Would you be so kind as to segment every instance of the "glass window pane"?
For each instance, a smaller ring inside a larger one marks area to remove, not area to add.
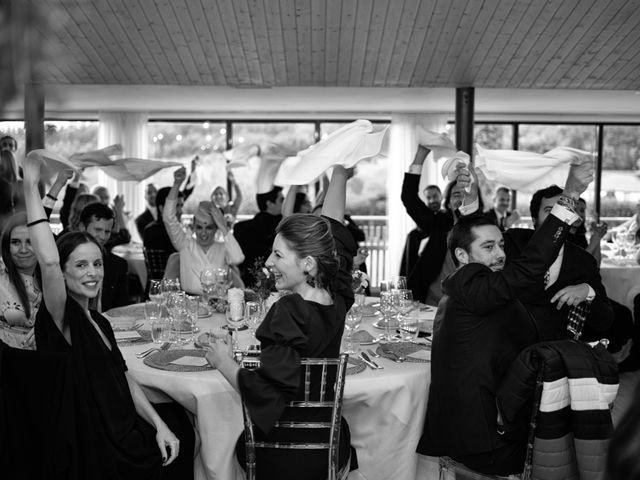
[[[511,124],[476,124],[474,127],[474,142],[487,149],[512,149],[512,144],[513,128]]]
[[[196,170],[196,185],[184,208],[185,213],[193,213],[198,203],[203,200],[209,200],[211,192],[217,185],[226,185],[225,167],[226,161],[222,154],[226,146],[226,124],[222,122],[154,122],[148,123],[149,157],[155,159],[181,162],[190,173],[192,160],[197,156],[199,160]],[[145,181],[145,183],[154,183],[158,189],[173,184],[173,173],[176,169],[168,168],[157,173]]]
[[[603,163],[601,187],[601,217],[611,226],[616,225],[636,213],[636,205],[640,199],[640,179],[637,174],[637,170],[640,166],[640,126],[611,125],[604,127],[603,136]]]
[[[542,153],[559,146],[566,146],[584,150],[596,156],[597,132],[595,125],[571,125],[555,124],[551,125],[541,124],[520,124],[519,129],[519,150]],[[517,207],[520,213],[526,216],[530,215],[529,205],[532,195],[518,191],[517,200]],[[582,197],[586,200],[588,212],[593,205],[594,191],[594,184],[592,183]]]
[[[257,144],[263,148],[269,144],[274,144],[278,145],[280,152],[285,155],[295,155],[298,151],[303,150],[314,143],[315,128],[314,123],[278,123],[274,122],[262,123],[250,123],[234,122],[232,130],[232,145],[236,146],[246,144]],[[259,166],[259,160],[255,157],[249,160],[247,166],[235,168],[234,175],[243,195],[243,202],[240,210],[240,214],[255,214],[258,210],[255,197],[257,187],[256,182]]]

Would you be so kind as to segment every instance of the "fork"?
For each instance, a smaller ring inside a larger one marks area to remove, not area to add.
[[[136,355],[137,358],[144,358],[149,355],[155,351],[163,351],[168,349],[171,345],[169,342],[165,342],[161,347],[153,347],[147,350]]]

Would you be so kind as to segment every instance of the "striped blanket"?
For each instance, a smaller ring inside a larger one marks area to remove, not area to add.
[[[610,409],[618,390],[618,375],[616,362],[601,344],[594,347],[579,341],[564,340],[537,344],[528,348],[520,354],[497,392],[497,404],[503,420],[505,431],[526,425],[530,420],[538,372],[542,372],[542,386],[536,422],[532,464],[532,478],[542,480],[592,480],[603,478],[608,444],[613,430]]]

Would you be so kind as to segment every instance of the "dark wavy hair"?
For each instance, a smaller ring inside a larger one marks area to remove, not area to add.
[[[530,212],[532,221],[535,227],[536,226],[539,212],[543,197],[544,198],[552,198],[562,194],[563,189],[556,185],[552,185],[548,187],[537,191],[533,195],[530,202]]]
[[[331,282],[337,275],[340,263],[336,251],[335,243],[328,220],[312,214],[294,214],[281,221],[276,230],[276,234],[280,234],[290,248],[301,258],[311,256],[316,260],[318,271],[317,275],[311,279],[315,287],[328,289]]]
[[[15,227],[27,225],[27,216],[25,212],[20,212],[9,217],[3,229],[0,242],[2,259],[3,259],[9,280],[14,286],[25,313],[28,320],[31,316],[31,308],[26,287],[22,277],[19,272],[15,264],[11,255],[10,248],[11,233]]]

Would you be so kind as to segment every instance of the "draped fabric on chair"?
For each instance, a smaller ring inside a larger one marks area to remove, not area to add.
[[[435,131],[443,131],[446,125],[447,117],[442,115],[436,115],[407,113],[405,114],[393,114],[390,129],[390,143],[387,173],[387,204],[388,226],[388,240],[389,250],[386,260],[385,271],[387,275],[395,274],[399,269],[402,259],[402,251],[407,235],[414,225],[406,213],[401,201],[401,189],[404,175],[412,161],[417,149],[418,141],[416,134],[416,126]],[[425,163],[419,189],[421,195],[425,187],[429,184],[438,184],[443,182],[437,172],[437,165],[429,159]]]
[[[2,478],[11,479],[25,478],[36,480],[79,480],[75,434],[75,420],[69,355],[64,354],[15,349],[0,341],[0,467]]]
[[[148,158],[148,138],[147,127],[148,117],[147,113],[131,112],[100,112],[99,121],[98,143],[100,148],[115,144],[121,144],[123,148],[123,157]],[[120,182],[110,177],[100,170],[98,174],[98,183],[108,188],[113,197],[117,193],[124,194],[126,203],[125,210],[132,212],[132,219],[145,209],[144,198],[145,182]],[[141,241],[138,237],[137,230],[131,221],[128,228],[135,240]]]

